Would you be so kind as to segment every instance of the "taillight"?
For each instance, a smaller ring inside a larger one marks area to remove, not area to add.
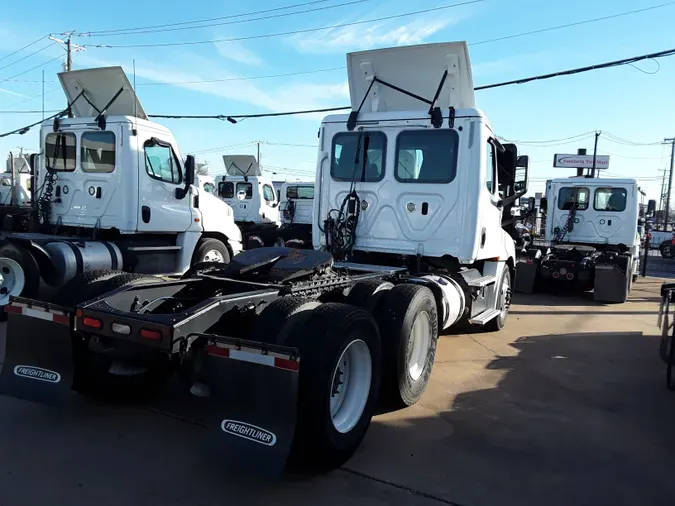
[[[140,332],[140,336],[146,339],[151,340],[161,340],[162,338],[162,334],[157,330],[145,329],[141,329]]]
[[[113,323],[111,326],[112,331],[119,334],[125,335],[129,335],[131,332],[131,327],[128,325],[117,323]]]
[[[101,320],[95,318],[89,317],[84,317],[82,321],[84,325],[92,328],[99,329],[103,326]]]

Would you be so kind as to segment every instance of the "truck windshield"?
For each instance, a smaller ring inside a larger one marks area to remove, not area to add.
[[[234,198],[234,184],[231,182],[219,182],[219,195],[221,198],[225,198],[229,199]]]
[[[244,182],[245,183],[237,183],[236,188],[237,197],[239,198],[240,193],[245,195],[244,199],[251,199],[252,197],[252,185],[253,184]]]
[[[45,141],[45,166],[53,170],[70,172],[75,170],[76,166],[76,136],[72,133],[54,132],[47,134]]]
[[[458,136],[456,130],[444,129],[436,129],[432,130],[414,130],[400,132],[397,138],[396,163],[395,177],[398,181],[406,183],[449,183],[455,178],[456,172]]]

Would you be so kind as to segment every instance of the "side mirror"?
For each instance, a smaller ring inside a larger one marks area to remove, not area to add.
[[[272,208],[274,208],[278,207],[279,203],[277,202],[273,202],[271,205]]]
[[[516,169],[514,177],[514,191],[517,193],[523,194],[527,193],[528,189],[529,175],[529,157],[526,155],[522,155],[517,158]]]
[[[184,166],[185,170],[184,180],[185,186],[182,188],[177,188],[175,191],[175,195],[178,200],[182,199],[186,196],[189,191],[190,186],[194,184],[195,180],[195,159],[193,155],[187,155]]]

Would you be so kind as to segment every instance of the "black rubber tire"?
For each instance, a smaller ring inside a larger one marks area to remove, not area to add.
[[[20,294],[23,297],[34,297],[38,295],[40,288],[40,276],[38,264],[30,252],[24,248],[20,248],[8,242],[3,241],[0,245],[0,257],[5,257],[15,261],[21,266],[25,279],[24,286]]]
[[[382,401],[389,407],[394,409],[413,405],[420,399],[426,388],[433,366],[439,333],[438,322],[438,311],[435,298],[431,290],[424,286],[412,284],[398,284],[388,292],[375,316],[382,337],[383,359],[383,372],[381,390]],[[410,336],[416,317],[423,312],[427,312],[430,320],[431,337],[423,372],[417,380],[413,380],[409,374],[408,351],[410,344]]]
[[[489,332],[493,332],[501,330],[505,326],[508,313],[508,308],[505,315],[501,313],[495,318],[491,320],[484,325],[484,330]],[[500,278],[499,281],[498,289],[501,290],[502,283],[504,282],[504,277],[508,277],[509,283],[509,290],[513,291],[513,287],[511,283],[511,273],[510,269],[508,265],[506,265]],[[510,305],[510,299],[511,295],[510,293],[506,302]]]
[[[198,243],[193,254],[191,265],[193,266],[201,263],[205,263],[204,258],[207,252],[214,250],[218,251],[222,255],[224,264],[228,264],[231,259],[229,251],[226,245],[220,240],[212,238],[202,238]]]
[[[59,291],[55,301],[62,305],[69,306],[74,306],[86,301],[94,298],[138,280],[148,280],[152,282],[159,279],[150,275],[113,270],[94,270],[77,275],[66,283]]]
[[[345,303],[353,305],[365,309],[374,315],[377,309],[386,297],[388,291],[394,287],[393,283],[380,280],[365,280],[356,283],[351,289],[348,294]]]
[[[298,415],[291,456],[290,463],[315,472],[336,468],[345,463],[356,451],[367,431],[376,406],[380,380],[381,354],[380,340],[377,326],[372,316],[365,310],[344,304],[328,303],[316,308],[305,323],[287,335],[284,344],[299,347],[301,357],[298,393]],[[329,394],[333,387],[333,373],[344,349],[355,340],[361,340],[368,346],[371,357],[372,375],[368,397],[359,420],[352,429],[344,433],[338,433],[331,419]]]
[[[249,340],[265,342],[271,344],[282,344],[287,341],[289,332],[293,329],[297,329],[308,320],[314,310],[321,305],[321,302],[312,299],[288,296],[290,297],[282,297],[269,304],[256,318],[249,333]]]

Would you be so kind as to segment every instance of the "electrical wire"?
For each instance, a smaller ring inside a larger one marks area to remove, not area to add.
[[[524,36],[548,32],[571,27],[613,19],[631,15],[675,5],[675,1],[672,1],[648,7],[600,17],[563,24],[541,29],[534,30],[517,34],[509,35],[477,42],[471,43],[472,46],[502,41]]]
[[[256,17],[248,19],[242,19],[192,26],[186,26],[166,28],[142,30],[120,33],[113,33],[105,34],[105,36],[110,36],[131,35],[153,33],[179,31],[192,29],[207,28],[211,27],[247,23],[257,21],[282,18],[303,14],[339,8],[372,1],[374,0],[350,0],[350,1],[328,6],[317,7],[300,11]],[[102,36],[100,35],[90,35],[93,36]]]
[[[31,57],[48,49],[53,46],[56,42],[51,42],[46,46],[45,46],[38,50],[28,54],[19,59],[1,67],[0,66],[0,70],[2,70],[21,62]]]
[[[0,83],[10,80],[16,77],[20,76],[37,69],[47,65],[48,64],[56,60],[61,58],[61,56],[57,56],[43,63],[32,68],[22,72],[14,75],[5,79],[0,80]]]
[[[203,80],[189,81],[171,81],[147,83],[138,84],[137,86],[160,86],[169,85],[192,84],[201,84],[221,82],[238,81],[258,80],[282,77],[287,77],[312,74],[347,69],[343,66],[341,67],[336,67],[313,70],[268,75],[243,77],[229,78]]]
[[[226,19],[230,19],[272,12],[311,5],[325,3],[332,0],[314,0],[312,1],[279,7],[237,14],[197,20],[163,24],[145,26],[139,27],[115,29],[92,31],[76,34],[82,36],[94,36],[103,35],[116,32],[125,31],[132,31],[175,26],[181,26],[189,24],[202,23]]]
[[[120,45],[98,44],[84,46],[87,47],[112,48],[131,48],[154,47],[166,47],[190,45],[208,44],[222,42],[228,42],[293,35],[333,29],[395,19],[445,10],[452,8],[484,2],[485,0],[465,0],[463,2],[431,8],[371,19],[320,27],[309,28],[271,34],[264,34],[222,39],[217,39],[194,41],[159,43],[131,44]]]
[[[9,58],[14,55],[36,44],[44,39],[48,37],[48,35],[44,35],[39,38],[28,44],[2,57],[0,57],[0,61]]]

